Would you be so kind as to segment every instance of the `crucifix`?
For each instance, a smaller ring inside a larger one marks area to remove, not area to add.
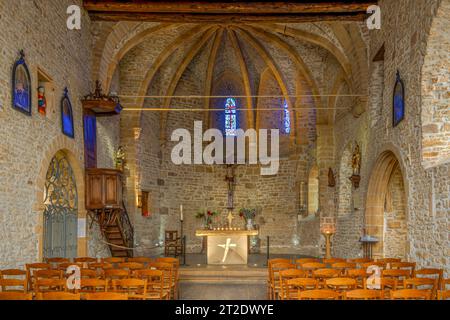
[[[227,216],[228,222],[228,227],[231,228],[232,221],[234,218],[232,212],[232,211],[234,207],[234,189],[235,183],[234,166],[230,164],[226,164],[227,171],[225,179],[227,183],[228,191],[227,208],[229,211],[228,218]]]

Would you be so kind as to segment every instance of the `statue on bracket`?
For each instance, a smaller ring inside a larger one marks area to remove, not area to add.
[[[335,179],[335,175],[332,169],[333,168],[329,168],[328,175],[328,186],[331,187],[335,187],[336,183]]]
[[[119,146],[114,155],[114,160],[116,169],[123,171],[125,166],[125,153],[122,146]]]
[[[353,173],[351,177],[349,179],[351,180],[352,184],[355,189],[359,188],[360,179],[361,157],[361,153],[360,148],[357,142],[355,142],[355,148],[353,152],[351,166],[352,164]]]

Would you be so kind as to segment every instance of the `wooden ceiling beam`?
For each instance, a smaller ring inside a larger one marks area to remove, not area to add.
[[[84,0],[84,5],[85,9],[91,12],[122,12],[145,13],[199,13],[234,14],[271,14],[326,13],[365,12],[369,6],[377,3],[377,0],[355,0],[345,1],[309,0],[304,2],[294,1],[272,1],[268,2],[262,1],[183,1],[165,1],[125,0],[119,1],[103,0]]]

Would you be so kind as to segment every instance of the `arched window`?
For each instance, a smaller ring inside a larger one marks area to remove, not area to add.
[[[291,128],[290,115],[290,111],[289,111],[287,102],[285,99],[283,107],[283,130],[285,134],[290,134]]]
[[[228,136],[235,136],[236,134],[236,125],[237,121],[236,116],[236,103],[234,99],[232,98],[227,98],[225,108],[225,135]]]

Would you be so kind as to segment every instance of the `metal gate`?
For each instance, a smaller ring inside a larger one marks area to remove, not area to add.
[[[65,154],[60,151],[54,157],[51,162],[46,176],[44,202],[45,206],[44,215],[44,258],[57,257],[61,257],[72,258],[77,256],[77,218],[78,214],[77,209],[78,199],[75,178],[71,167]]]

